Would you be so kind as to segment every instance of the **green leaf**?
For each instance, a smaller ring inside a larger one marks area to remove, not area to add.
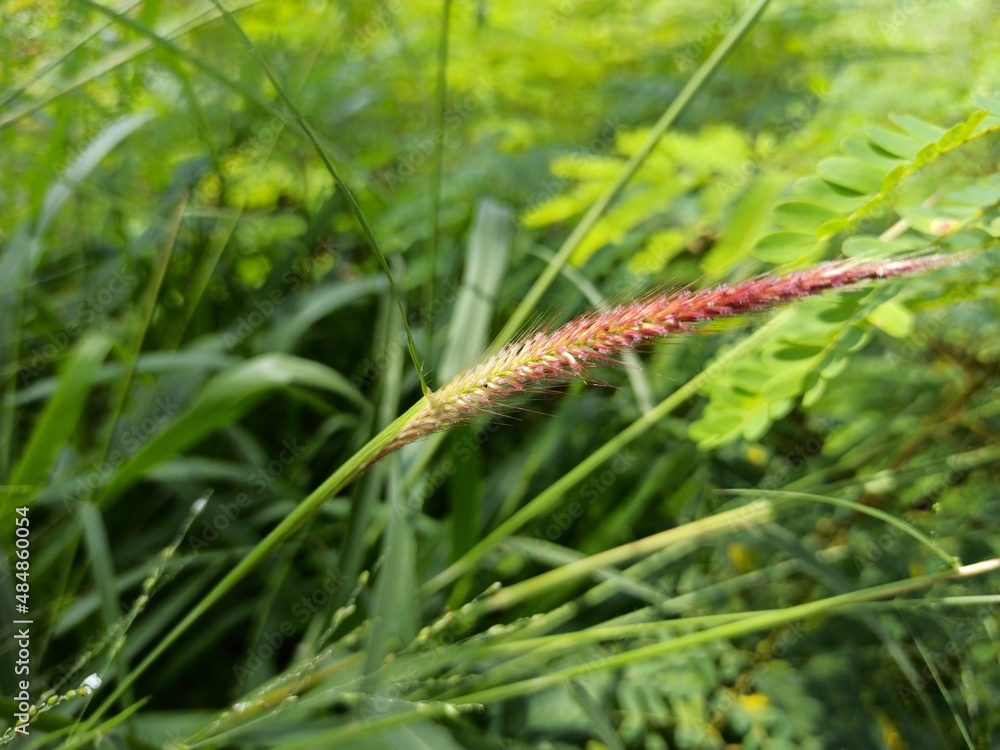
[[[767,400],[776,400],[796,397],[801,393],[808,371],[802,368],[789,368],[775,374],[762,388],[761,393]]]
[[[913,239],[901,239],[890,242],[881,239],[873,235],[856,235],[845,239],[840,251],[847,257],[864,257],[877,258],[886,257],[906,251],[915,249],[923,244]]]
[[[777,204],[773,210],[773,217],[776,223],[786,229],[801,232],[813,232],[819,225],[837,215],[834,211],[824,207],[801,201],[790,201]]]
[[[828,209],[836,214],[849,214],[863,204],[865,198],[858,196],[855,192],[846,190],[814,176],[797,180],[793,187],[795,193],[800,199]]]
[[[814,258],[825,246],[825,242],[816,240],[814,236],[800,232],[780,231],[765,235],[758,239],[753,250],[753,256],[770,263],[781,264],[805,261]]]
[[[893,168],[886,174],[881,183],[879,193],[887,193],[905,177],[912,172],[912,165],[906,164],[901,164]]]
[[[874,144],[888,153],[909,160],[915,156],[922,146],[922,142],[903,134],[877,127],[871,127],[866,130],[866,134]]]
[[[759,405],[746,415],[743,421],[742,431],[743,435],[747,440],[752,442],[758,440],[766,434],[772,423],[767,402],[761,402]]]
[[[819,355],[823,351],[824,347],[820,345],[806,346],[808,345],[796,345],[792,346],[782,346],[772,351],[771,356],[775,360],[783,362],[792,362],[810,359]]]
[[[889,300],[876,308],[865,318],[872,324],[889,335],[898,338],[905,338],[912,332],[914,323],[914,316],[906,307],[897,301]]]
[[[892,169],[902,161],[899,157],[888,153],[866,139],[846,138],[841,142],[841,149],[844,154],[849,157],[873,167],[882,172]]]
[[[882,183],[884,171],[865,163],[850,158],[838,157],[833,157],[821,161],[817,166],[817,174],[823,179],[833,184],[860,194],[870,194],[878,192]]]
[[[506,274],[508,258],[512,242],[513,213],[509,207],[486,197],[477,208],[466,254],[465,270],[462,285],[451,320],[449,334],[440,365],[440,381],[447,382],[479,357],[486,348],[500,283]]]
[[[825,392],[828,381],[820,376],[818,372],[812,372],[807,382],[807,386],[802,398],[802,403],[805,408],[809,408],[816,404]]]
[[[846,368],[849,362],[849,358],[838,351],[833,351],[827,363],[818,371],[821,378],[828,380],[832,380],[839,376]]]
[[[847,219],[839,218],[825,222],[816,228],[816,236],[823,238],[830,238],[850,227],[852,223]]]
[[[945,133],[944,129],[909,115],[900,115],[890,114],[889,119],[908,134],[922,143],[926,143],[935,142]]]
[[[839,338],[837,342],[837,346],[844,351],[851,353],[857,352],[866,345],[870,341],[871,337],[868,333],[855,326],[852,326],[847,328]]]
[[[977,208],[995,203],[1000,202],[1000,185],[994,182],[980,181],[949,192],[946,197],[947,201],[973,206]]]
[[[707,408],[702,418],[691,423],[688,429],[689,436],[698,443],[699,448],[706,449],[727,443],[740,434],[742,423],[743,413],[737,410],[725,410],[715,407]]]

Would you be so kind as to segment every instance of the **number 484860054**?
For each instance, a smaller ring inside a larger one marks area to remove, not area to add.
[[[29,588],[28,582],[29,570],[29,520],[27,507],[16,508],[15,527],[15,553],[17,559],[15,563],[15,577],[19,580],[15,587],[17,593],[16,598],[21,604],[27,604]]]

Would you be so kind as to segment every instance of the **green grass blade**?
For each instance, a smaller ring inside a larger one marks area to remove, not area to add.
[[[439,368],[440,380],[447,383],[465,367],[476,361],[486,347],[500,284],[506,273],[512,242],[513,212],[505,205],[488,198],[480,201],[476,211],[465,257],[465,265],[462,287],[455,305],[448,333],[448,338]]]
[[[581,577],[593,575],[621,575],[620,571],[604,572],[605,568],[668,548],[672,545],[685,544],[719,534],[730,533],[741,528],[742,524],[765,522],[792,508],[800,498],[785,498],[774,501],[762,501],[712,515],[569,563],[560,567],[504,587],[494,595],[477,603],[472,609],[474,613],[481,614],[507,608],[537,596],[548,590],[556,589]]]
[[[533,679],[486,689],[454,699],[454,704],[486,703],[534,692],[542,687],[601,671],[607,671],[721,639],[737,637],[761,630],[769,629],[802,619],[812,617],[846,607],[920,590],[944,581],[980,575],[1000,568],[1000,560],[989,560],[955,570],[898,581],[764,613],[669,640],[617,654],[588,663],[550,672]]]
[[[272,354],[257,357],[217,375],[204,386],[192,404],[147,441],[109,480],[99,502],[104,508],[115,501],[127,488],[152,469],[218,430],[232,424],[274,389],[298,385],[321,388],[343,397],[363,408],[367,402],[342,375],[320,363],[284,354]]]
[[[883,521],[910,536],[928,548],[936,555],[943,560],[948,567],[957,570],[961,564],[956,556],[950,555],[931,539],[907,522],[882,510],[844,499],[808,493],[776,490],[742,489],[722,490],[723,494],[728,494],[759,498],[776,497],[783,497],[794,498],[807,501],[820,502],[850,509]]]
[[[111,628],[118,622],[120,606],[110,542],[100,511],[96,506],[89,502],[84,502],[79,507],[79,511],[84,542],[92,577],[100,599],[101,620],[105,631]],[[114,671],[120,675],[126,672],[127,662],[120,651],[114,658]],[[122,695],[125,703],[131,703],[131,696],[127,693]]]
[[[76,346],[62,368],[57,389],[43,411],[32,431],[25,449],[12,474],[11,483],[15,485],[27,485],[37,489],[46,479],[54,463],[58,453],[76,431],[96,376],[113,344],[113,340],[108,336],[100,333],[92,333],[85,336]],[[19,494],[19,504],[30,506],[36,491],[30,491],[27,495]],[[0,518],[8,518],[11,509],[5,503]]]
[[[340,467],[290,513],[234,567],[206,596],[202,598],[168,634],[160,639],[155,647],[145,658],[122,682],[89,719],[88,726],[93,726],[102,714],[114,703],[124,690],[152,665],[158,658],[210,608],[261,563],[272,552],[303,526],[325,503],[361,474],[425,404],[422,398]]]

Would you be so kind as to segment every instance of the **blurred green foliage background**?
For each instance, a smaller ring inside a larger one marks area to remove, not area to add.
[[[575,249],[522,328],[546,327],[591,307],[657,289],[704,285],[849,254],[984,250],[962,264],[910,280],[823,297],[653,347],[581,381],[522,398],[513,409],[406,448],[345,489],[140,674],[134,667],[257,543],[370,438],[421,395],[397,302],[401,301],[430,386],[438,387],[485,351],[582,217],[647,143],[657,121],[753,3],[658,0],[276,2],[233,0],[224,4],[256,47],[253,53],[212,2],[5,2],[0,5],[0,306],[2,549],[11,550],[14,508],[30,506],[34,697],[63,696],[32,728],[33,746],[440,748],[988,748],[1000,743],[1000,635],[996,576],[934,581],[891,601],[831,598],[948,570],[939,553],[970,563],[997,557],[1000,345],[995,238],[1000,235],[997,137],[1000,16],[988,0],[812,3],[776,0],[766,8]],[[400,295],[396,299],[353,209],[256,56],[271,67],[346,185],[387,259]],[[11,555],[0,585],[5,622],[18,600]],[[0,689],[14,696],[14,651],[0,647]],[[68,695],[92,671],[105,681],[93,696]],[[676,528],[663,548],[622,548]],[[788,490],[850,502],[838,506],[781,493]],[[621,438],[635,421],[648,420],[636,440]],[[896,525],[857,509],[885,511]]]

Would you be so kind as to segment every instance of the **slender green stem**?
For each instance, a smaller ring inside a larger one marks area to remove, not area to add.
[[[746,12],[694,74],[655,124],[644,143],[629,160],[622,171],[589,208],[518,306],[492,344],[491,351],[497,351],[514,337],[532,313],[542,296],[557,277],[562,267],[644,163],[668,129],[672,126],[727,56],[733,50],[769,4],[770,0],[758,0]]]
[[[945,562],[948,567],[958,569],[960,562],[955,556],[950,555],[933,540],[905,521],[882,510],[844,499],[809,493],[778,490],[740,489],[722,490],[723,494],[731,494],[762,498],[775,497],[797,498],[802,500],[826,503],[850,509],[855,511],[881,520],[905,533],[927,547]]]
[[[489,688],[454,699],[456,705],[493,702],[535,692],[539,689],[565,680],[619,668],[635,663],[654,659],[675,651],[679,651],[722,639],[736,637],[755,631],[768,629],[844,607],[919,590],[944,581],[983,574],[1000,568],[1000,559],[992,559],[957,569],[889,583],[776,610],[761,613],[752,617],[599,659],[546,673],[535,678]]]
[[[189,612],[123,680],[88,720],[88,728],[93,726],[100,717],[129,686],[211,607],[252,571],[272,552],[303,526],[321,507],[326,501],[332,498],[344,487],[360,475],[424,405],[422,399],[371,440],[307,497],[262,540],[205,596]]]
[[[435,301],[437,262],[437,254],[439,242],[440,205],[441,199],[444,142],[443,138],[436,145],[432,167],[431,206],[431,222],[429,242],[429,276],[427,290],[426,309],[431,310]],[[447,75],[449,23],[452,0],[443,0],[437,66],[437,79],[435,125],[434,133],[439,134],[444,133],[444,125],[447,89]],[[428,357],[433,357],[434,316],[428,316],[426,322],[426,336],[427,344],[425,348]]]
[[[715,514],[686,524],[579,559],[562,566],[503,588],[495,594],[473,606],[469,613],[470,617],[510,607],[555,588],[567,585],[579,577],[596,573],[625,561],[658,551],[671,545],[686,543],[711,535],[740,528],[742,524],[770,521],[779,513],[790,508],[802,499],[785,497],[773,501],[767,500]]]
[[[990,559],[961,568],[890,583],[777,610],[765,610],[720,625],[608,656],[583,662],[563,669],[550,671],[531,678],[494,686],[432,703],[421,703],[414,707],[367,721],[357,721],[310,738],[314,746],[331,746],[336,741],[374,733],[421,718],[428,718],[454,711],[457,706],[492,703],[536,693],[540,690],[569,680],[612,670],[724,639],[734,638],[823,614],[853,607],[927,588],[937,583],[980,575],[1000,569],[1000,559]]]
[[[259,52],[256,46],[230,12],[225,9],[219,0],[210,0],[245,44],[251,55],[259,65],[320,157],[324,165],[348,203],[383,271],[388,280],[391,292],[399,307],[402,316],[410,355],[418,374],[425,395],[430,391],[425,379],[423,369],[410,328],[406,320],[406,312],[403,300],[397,289],[393,275],[386,258],[356,198],[333,164],[325,149],[321,144],[314,130],[307,122],[267,62]]]

